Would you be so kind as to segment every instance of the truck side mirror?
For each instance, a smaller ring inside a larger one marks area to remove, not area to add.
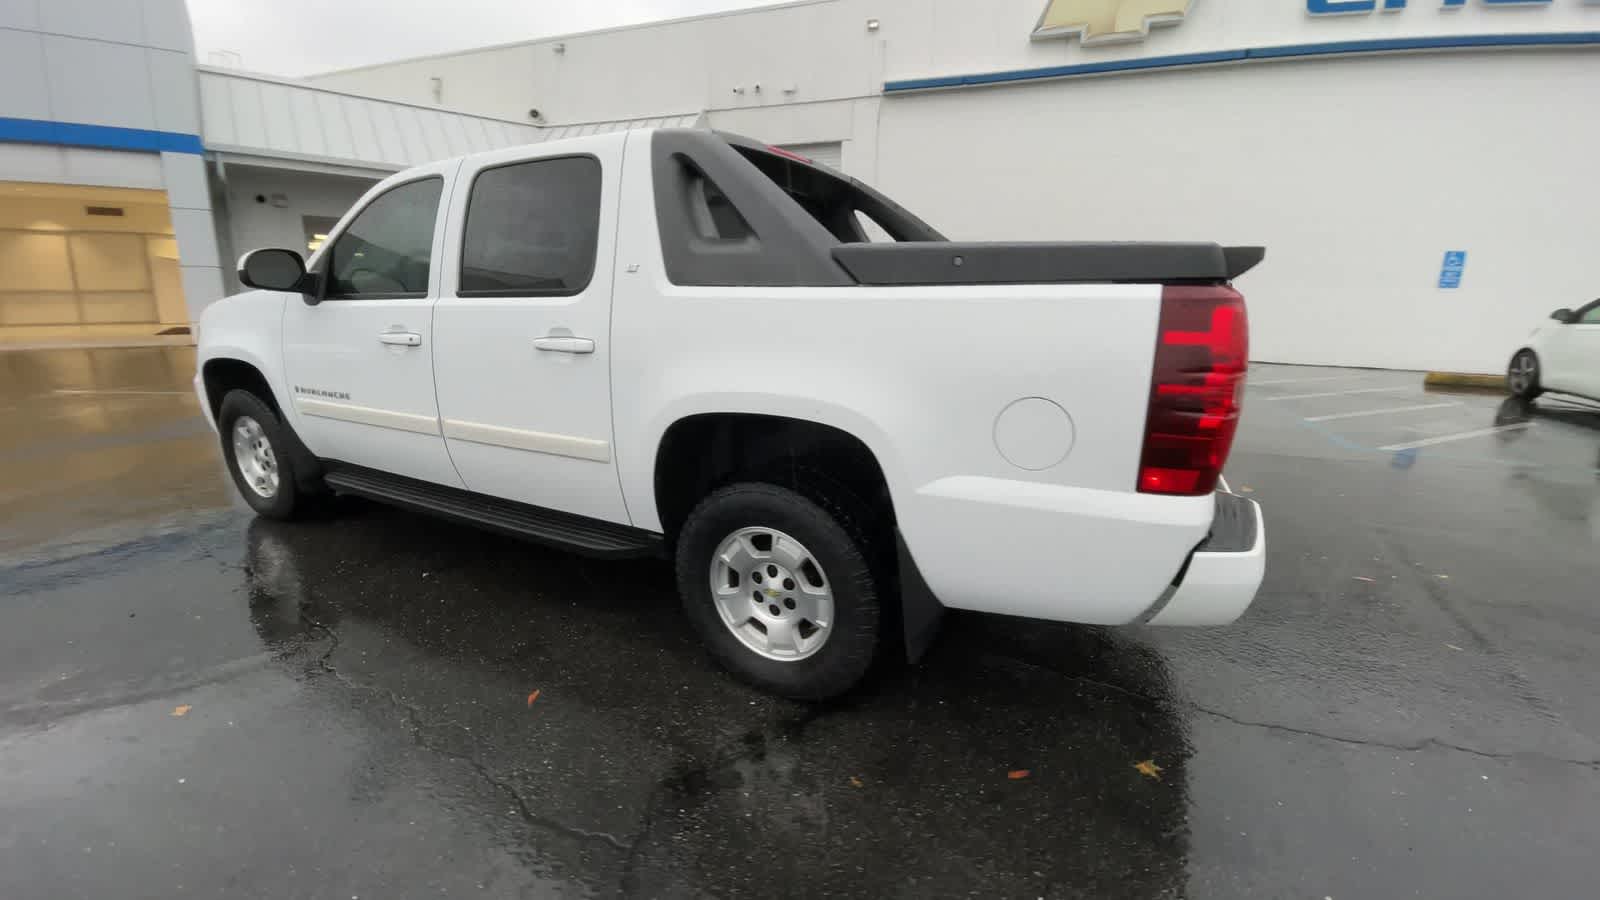
[[[299,291],[306,276],[304,260],[298,252],[285,249],[256,249],[245,254],[240,258],[237,268],[237,274],[240,282],[249,287],[274,291]]]
[[[1575,319],[1575,313],[1569,308],[1561,308],[1554,311],[1549,317],[1564,324],[1571,324]]]

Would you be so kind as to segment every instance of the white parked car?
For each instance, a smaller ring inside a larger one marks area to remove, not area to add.
[[[1536,328],[1530,335],[1525,345],[1514,354],[1508,367],[1507,386],[1513,394],[1530,400],[1547,391],[1576,395],[1600,401],[1600,298],[1574,310],[1562,307],[1551,314],[1552,323]]]
[[[216,302],[201,319],[197,387],[241,496],[261,515],[292,519],[325,492],[356,494],[598,556],[665,554],[673,558],[686,614],[719,661],[751,682],[786,696],[820,699],[850,689],[886,647],[919,655],[944,607],[1086,623],[1212,624],[1233,621],[1250,603],[1263,577],[1264,531],[1256,503],[1216,488],[1237,424],[1248,348],[1243,300],[1229,282],[1261,259],[1261,249],[1198,244],[955,244],[870,187],[782,150],[703,130],[643,130],[553,142],[424,165],[380,182],[345,217],[307,264],[292,250],[256,250],[240,260],[240,281],[257,289]],[[866,222],[894,241],[870,243]]]

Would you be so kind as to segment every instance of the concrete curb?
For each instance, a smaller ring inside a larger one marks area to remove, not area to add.
[[[170,347],[196,347],[196,339],[191,335],[159,336],[92,339],[66,339],[54,341],[7,342],[0,340],[0,353],[62,350],[149,348]]]
[[[1470,388],[1500,392],[1506,392],[1505,376],[1466,373],[1429,371],[1424,375],[1424,387],[1441,387]]]

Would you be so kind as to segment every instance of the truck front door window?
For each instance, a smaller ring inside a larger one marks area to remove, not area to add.
[[[327,293],[328,298],[363,299],[390,297],[425,296],[428,290],[432,245],[443,181],[436,177],[401,185],[374,199],[338,238],[332,250]]]

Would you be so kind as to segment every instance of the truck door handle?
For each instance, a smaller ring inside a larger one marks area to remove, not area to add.
[[[589,354],[595,351],[595,340],[579,337],[562,335],[560,336],[547,336],[534,339],[533,344],[536,349],[543,351],[559,352],[577,354]]]
[[[412,332],[385,332],[378,335],[379,342],[389,345],[412,347],[420,346],[422,342],[421,334]]]

